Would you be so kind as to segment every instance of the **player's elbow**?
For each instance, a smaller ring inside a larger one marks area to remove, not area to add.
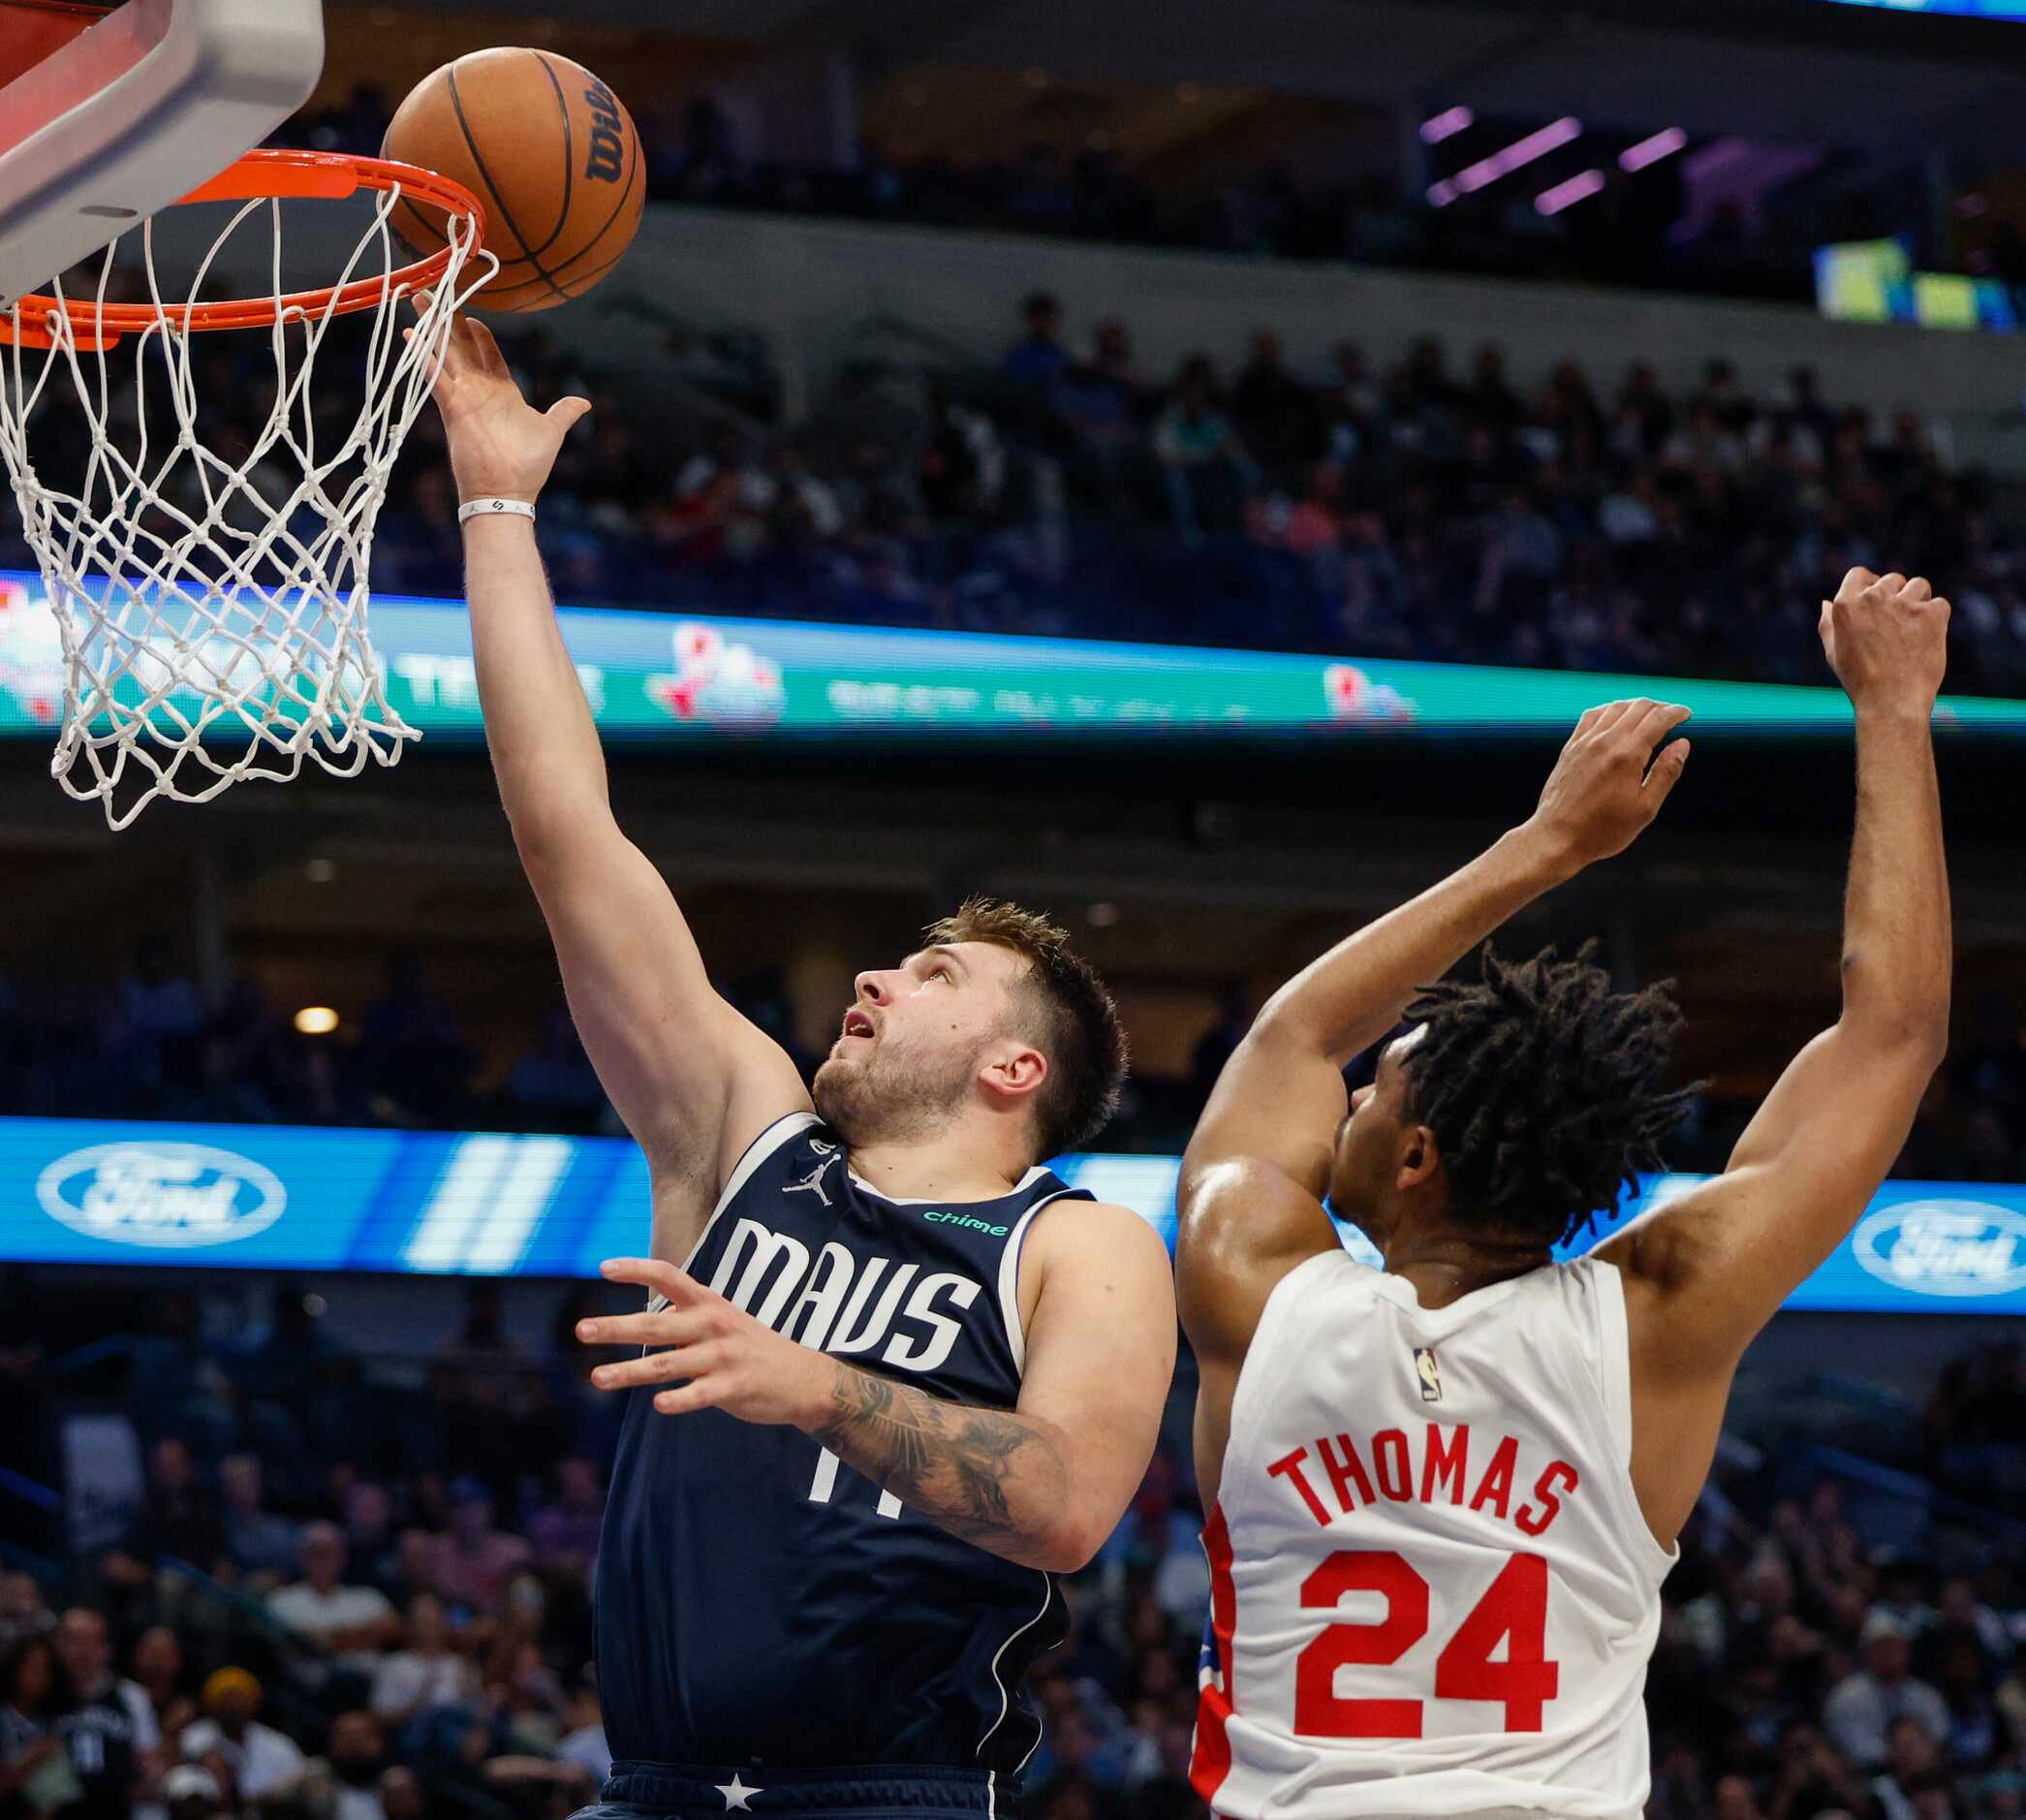
[[[525,873],[539,894],[545,885],[562,882],[581,867],[585,853],[612,840],[624,839],[602,794],[547,791],[506,802],[511,832]]]
[[[1087,1514],[1065,1512],[1037,1541],[1033,1563],[1050,1573],[1073,1575],[1088,1565],[1109,1535],[1112,1525]]]
[[[1302,982],[1298,979],[1282,987],[1264,1005],[1241,1043],[1241,1048],[1307,1056],[1328,1053],[1330,1047],[1330,1034],[1318,1020],[1309,995],[1300,989]]]
[[[1842,1024],[1876,1045],[1911,1053],[1925,1060],[1930,1073],[1939,1068],[1948,1050],[1950,994],[1947,971],[1928,981],[1910,980],[1886,967],[1863,950],[1847,950],[1842,958],[1843,1008]]]

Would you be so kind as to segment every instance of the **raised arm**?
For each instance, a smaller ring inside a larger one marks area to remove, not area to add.
[[[1213,1169],[1241,1159],[1277,1170],[1314,1200],[1324,1194],[1334,1130],[1348,1107],[1341,1069],[1391,1026],[1423,986],[1440,977],[1519,909],[1595,862],[1622,851],[1650,823],[1686,766],[1688,741],[1675,741],[1654,758],[1655,747],[1687,718],[1687,708],[1640,700],[1604,705],[1585,712],[1558,759],[1533,816],[1448,879],[1341,942],[1276,992],[1225,1067],[1186,1152],[1182,1179],[1184,1206]]]
[[[1857,805],[1845,906],[1841,1017],[1793,1060],[1742,1136],[1725,1173],[1617,1238],[1603,1252],[1625,1271],[1634,1365],[1635,1477],[1657,1532],[1669,1533],[1685,1521],[1708,1465],[1733,1372],[1748,1342],[1852,1230],[1897,1156],[1947,1045],[1952,942],[1943,831],[1929,723],[1944,673],[1948,607],[1924,581],[1854,569],[1823,614],[1823,644],[1856,709]]]
[[[522,516],[480,515],[464,526],[467,587],[480,695],[495,773],[519,855],[549,927],[573,1015],[604,1087],[647,1157],[655,1183],[657,1255],[684,1256],[739,1152],[769,1121],[809,1104],[791,1059],[713,991],[688,927],[658,870],[620,831],[610,811],[604,759],[591,710],[561,635],[531,521]],[[563,437],[590,406],[572,397],[540,414],[525,403],[489,330],[468,317],[454,328],[435,392],[461,500],[494,497],[533,502],[545,483]]]
[[[1688,717],[1681,706],[1639,700],[1605,704],[1583,714],[1543,788],[1535,815],[1450,877],[1337,945],[1275,993],[1227,1064],[1185,1154],[1178,1194],[1176,1291],[1180,1316],[1201,1372],[1195,1429],[1199,1473],[1208,1495],[1224,1456],[1231,1396],[1266,1301],[1287,1271],[1338,1242],[1323,1208],[1336,1130],[1349,1107],[1342,1068],[1393,1025],[1416,995],[1532,900],[1595,862],[1623,851],[1654,818],[1687,765],[1688,740],[1654,749]]]

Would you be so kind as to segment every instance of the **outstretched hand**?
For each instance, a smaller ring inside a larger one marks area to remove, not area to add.
[[[672,1384],[652,1396],[655,1409],[666,1415],[715,1407],[749,1423],[807,1425],[828,1411],[835,1365],[823,1355],[779,1334],[670,1264],[654,1259],[607,1260],[601,1271],[607,1281],[635,1283],[666,1297],[668,1306],[647,1312],[587,1319],[577,1324],[577,1339],[592,1346],[636,1345],[653,1349],[638,1359],[598,1366],[591,1375],[594,1386],[606,1390]]]
[[[459,315],[452,326],[432,393],[444,424],[460,502],[490,495],[533,503],[547,479],[565,435],[592,408],[587,398],[568,396],[542,412],[527,404],[490,329],[469,315]]]
[[[1532,821],[1576,869],[1623,852],[1650,825],[1685,770],[1691,744],[1684,737],[1654,750],[1691,716],[1689,707],[1640,699],[1605,704],[1588,710],[1578,722],[1545,784]]]

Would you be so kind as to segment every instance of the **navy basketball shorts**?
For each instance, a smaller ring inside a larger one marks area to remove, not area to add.
[[[988,1772],[931,1766],[877,1765],[827,1769],[765,1770],[616,1761],[596,1804],[578,1811],[573,1820],[720,1820],[729,1813],[748,1813],[782,1820],[828,1820],[835,1815],[852,1820],[1017,1820],[1021,1812],[1018,1785]]]

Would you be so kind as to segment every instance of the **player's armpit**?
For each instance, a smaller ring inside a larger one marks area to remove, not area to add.
[[[1795,1057],[1740,1138],[1725,1172],[1611,1241],[1602,1253],[1626,1271],[1635,1344],[1662,1348],[1678,1367],[1729,1371],[1746,1346],[1790,1296],[1835,1249],[1861,1215],[1902,1148],[1922,1097],[1943,1056],[1947,1037],[1941,1030],[1876,1036],[1840,1023],[1818,1036]]]
[[[759,1131],[788,1113],[809,1109],[808,1094],[789,1055],[715,992],[686,922],[660,872],[606,813],[588,819],[573,843],[567,867],[527,867],[557,953],[572,1016],[606,1092],[645,1153],[657,1183],[689,1182],[706,1209],[724,1177]]]
[[[1655,1535],[1668,1542],[1686,1521],[1707,1473],[1736,1365],[1750,1342],[1796,1288],[1821,1266],[1855,1224],[1898,1155],[1946,1045],[1940,1031],[1883,1035],[1839,1024],[1814,1039],[1792,1063],[1740,1140],[1725,1172],[1638,1223],[1599,1250],[1623,1272],[1632,1365],[1635,1485]]]

